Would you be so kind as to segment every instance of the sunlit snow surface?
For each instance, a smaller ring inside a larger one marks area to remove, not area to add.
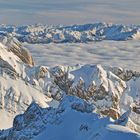
[[[58,64],[70,65],[79,64],[77,63],[83,64],[90,63],[95,64],[99,63],[105,65],[109,65],[122,67],[136,70],[140,71],[140,41],[138,40],[132,40],[130,41],[106,41],[87,43],[88,44],[82,43],[68,43],[62,44],[64,43],[57,44],[53,43],[47,44],[36,44],[38,45],[33,44],[33,45],[24,43],[25,47],[29,49],[33,55],[34,58],[37,65],[44,65],[51,66],[51,67]]]

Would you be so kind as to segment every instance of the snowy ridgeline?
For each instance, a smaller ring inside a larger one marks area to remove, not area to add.
[[[68,26],[64,26],[60,25],[56,26],[42,25],[38,24],[34,25],[16,26],[0,25],[0,32],[1,36],[5,36],[10,33],[18,39],[19,41],[31,43],[48,43],[52,42],[56,43],[73,42],[85,42],[92,41],[111,40],[123,40],[136,39],[140,39],[140,26],[130,25],[132,26],[119,25],[108,23],[110,24],[104,23],[93,23],[95,24],[76,25]]]

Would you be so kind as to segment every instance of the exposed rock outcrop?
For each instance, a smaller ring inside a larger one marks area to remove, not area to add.
[[[130,107],[128,111],[123,114],[115,123],[121,125],[126,126],[135,131],[139,133],[140,133],[140,105],[138,105],[134,103],[133,106]]]
[[[15,38],[9,35],[5,36],[1,36],[0,39],[2,43],[6,46],[8,46],[8,51],[11,51],[17,56],[25,63],[30,65],[34,65],[34,62],[31,54],[27,49],[23,47],[21,43]]]
[[[104,115],[108,115],[115,119],[119,118],[119,103],[121,95],[122,95],[126,88],[126,83],[111,71],[103,68],[101,65],[86,65],[82,66],[76,66],[75,68],[67,67],[56,67],[51,71],[54,76],[54,80],[58,86],[66,92],[66,94],[77,96],[88,101],[92,103],[97,107],[99,112]]]

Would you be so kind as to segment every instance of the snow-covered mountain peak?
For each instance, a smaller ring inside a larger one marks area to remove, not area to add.
[[[6,34],[10,34],[18,39],[19,41],[31,43],[48,43],[52,42],[56,43],[73,42],[87,42],[92,41],[111,40],[123,40],[136,39],[140,39],[140,28],[139,26],[131,25],[130,26],[108,23],[95,23],[91,24],[78,25],[64,26],[60,25],[56,26],[36,24],[34,25],[16,26],[0,25],[0,32],[1,36],[5,35]]]
[[[110,68],[106,68],[100,65],[78,65],[74,67],[56,67],[51,71],[54,77],[54,80],[56,84],[68,94],[76,96],[86,100],[94,104],[99,110],[103,114],[109,115],[114,118],[118,117],[119,111],[119,100],[126,88],[126,83],[120,78],[111,71]]]

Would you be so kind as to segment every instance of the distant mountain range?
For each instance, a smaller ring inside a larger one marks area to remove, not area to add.
[[[76,25],[66,26],[60,25],[56,26],[42,25],[40,24],[32,25],[18,26],[0,25],[0,36],[5,36],[10,35],[16,37],[19,41],[23,42],[34,43],[52,43],[50,42],[59,43],[63,43],[70,42],[68,43],[75,42],[89,42],[94,41],[109,40],[113,40],[120,41],[134,39],[140,39],[140,26],[131,25],[129,26],[122,25],[109,23],[93,23],[95,24]]]

